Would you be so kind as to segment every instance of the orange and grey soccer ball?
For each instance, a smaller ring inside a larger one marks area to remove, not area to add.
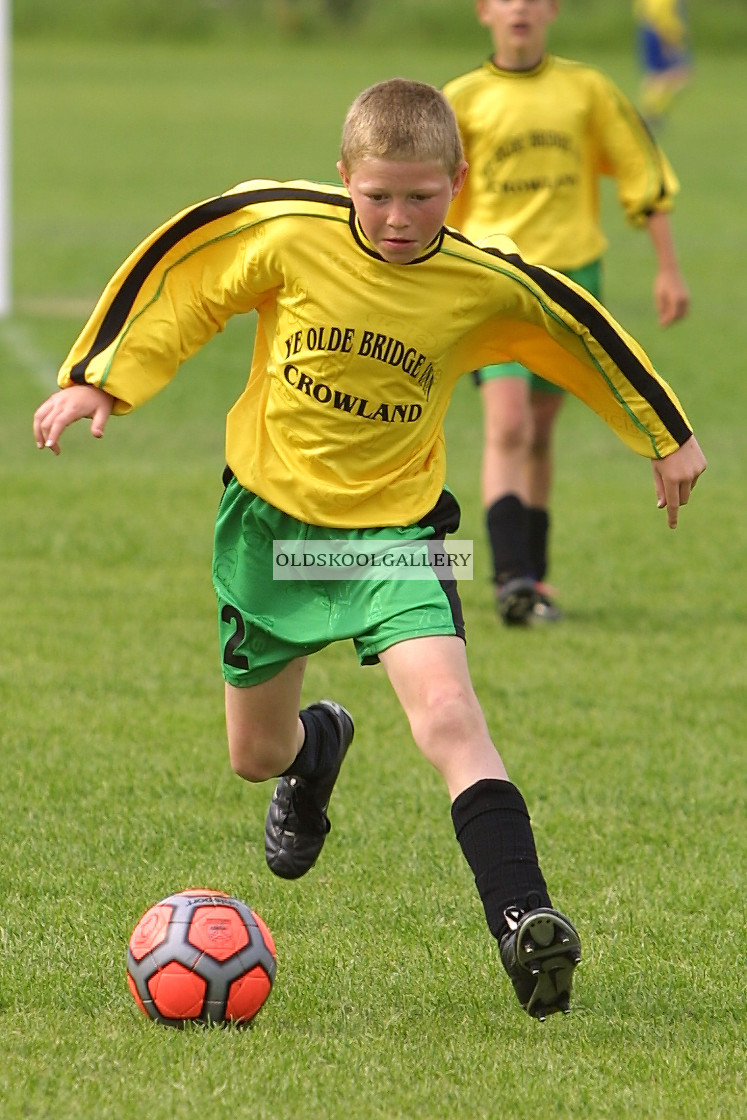
[[[253,1020],[269,996],[276,975],[276,950],[271,933],[261,918],[243,902],[222,892],[205,889],[188,889],[165,898],[147,910],[132,932],[127,950],[127,982],[136,1003],[147,1016],[165,1025],[182,1027],[189,1022],[208,1024],[247,1024]]]

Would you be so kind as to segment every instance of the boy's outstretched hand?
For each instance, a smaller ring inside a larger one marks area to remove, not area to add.
[[[689,291],[682,277],[677,269],[661,270],[657,275],[654,286],[654,301],[658,316],[660,326],[666,327],[682,319],[689,313],[690,305],[690,296]]]
[[[75,385],[52,394],[35,412],[33,424],[36,443],[39,449],[48,448],[56,455],[60,455],[59,438],[66,427],[78,420],[87,417],[91,419],[91,434],[97,438],[101,438],[115,402],[115,398],[105,391],[90,385]]]
[[[706,468],[707,463],[694,435],[674,452],[665,458],[652,461],[658,508],[666,507],[669,528],[676,528],[678,520],[679,506],[687,504],[691,492],[698,478]]]

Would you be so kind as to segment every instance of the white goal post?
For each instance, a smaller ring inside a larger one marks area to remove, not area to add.
[[[10,66],[11,22],[11,0],[0,0],[0,317],[4,317],[10,313],[12,301],[11,226],[11,186],[12,182],[11,165],[12,154],[11,141],[11,89]]]

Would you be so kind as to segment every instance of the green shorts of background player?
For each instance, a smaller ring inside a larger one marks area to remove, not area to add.
[[[297,318],[311,306],[319,323],[360,324],[360,338],[385,337],[391,315],[381,304],[388,299],[400,314],[406,297],[415,354],[425,315],[430,316],[434,356],[473,337],[462,316],[433,315],[432,294],[419,277],[448,278],[448,307],[464,276],[482,278],[494,294],[475,314],[505,331],[502,309],[527,295],[510,262],[494,270],[495,257],[448,234],[443,219],[467,175],[456,120],[442,93],[422,83],[396,79],[364,90],[348,112],[343,132],[340,186],[253,183],[248,189],[215,197],[176,216],[135,250],[106,290],[60,374],[60,387],[33,416],[36,444],[59,455],[61,433],[76,420],[89,416],[93,436],[102,437],[112,411],[142,402],[159,377],[163,384],[229,315],[255,308],[260,316],[253,367],[245,392],[228,415],[226,448],[233,472],[239,462],[255,487],[228,479],[216,522],[213,573],[218,601],[229,757],[234,771],[249,782],[277,781],[264,824],[265,854],[273,873],[295,880],[313,868],[329,832],[329,800],[354,734],[353,717],[340,703],[324,699],[300,709],[307,656],[332,641],[353,639],[363,662],[378,659],[404,711],[415,745],[444,780],[456,836],[475,881],[487,923],[521,1006],[536,1019],[568,1009],[573,971],[580,958],[579,937],[569,920],[553,907],[539,862],[527,807],[496,749],[470,678],[456,590],[447,577],[401,587],[351,587],[351,581],[310,582],[293,592],[273,586],[270,550],[277,540],[328,541],[330,529],[343,524],[352,541],[371,541],[385,531],[436,541],[458,526],[458,508],[435,471],[443,441],[442,422],[415,424],[426,405],[392,411],[398,426],[378,427],[369,407],[391,381],[391,368],[341,344],[348,332],[338,330],[336,348],[304,355],[319,376],[303,381],[293,358],[302,341]],[[649,434],[663,443],[651,459],[657,500],[672,527],[706,461],[672,392],[640,355],[634,367],[665,401],[668,423]],[[574,362],[565,328],[551,352],[572,371]],[[310,238],[335,240],[336,262],[309,250]],[[351,378],[335,413],[329,379]],[[538,295],[523,316],[545,322]],[[478,360],[464,355],[454,362],[460,377]],[[438,395],[438,383],[427,379],[414,392]],[[396,806],[392,806],[393,854],[397,859]],[[587,363],[582,375],[597,378],[596,364]],[[302,516],[311,506],[324,511],[315,518]],[[363,519],[359,509],[376,510],[379,516]],[[606,328],[621,339],[618,326],[606,319]],[[279,319],[290,326],[276,339]],[[382,443],[390,458],[376,460]]]
[[[515,362],[488,366],[476,371],[475,379],[480,388],[483,407],[484,438],[482,468],[482,496],[491,551],[498,608],[506,625],[523,625],[528,622],[551,623],[563,617],[545,581],[547,575],[550,520],[549,510],[553,472],[552,442],[554,429],[564,398],[563,390]],[[598,261],[564,273],[600,300],[602,263]]]

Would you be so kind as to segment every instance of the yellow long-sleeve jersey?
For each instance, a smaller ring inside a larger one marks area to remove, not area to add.
[[[655,372],[645,354],[600,305],[565,277],[525,262],[509,240],[484,249],[445,227],[418,260],[404,266],[385,262],[363,235],[346,191],[320,183],[255,180],[186,209],[160,227],[132,253],[112,279],[59,372],[60,386],[89,382],[114,395],[116,414],[140,405],[168,383],[180,365],[236,314],[257,310],[258,322],[249,382],[227,417],[226,459],[241,484],[275,506],[306,523],[343,528],[404,525],[416,522],[434,506],[446,479],[443,417],[456,381],[464,373],[487,363],[518,360],[581,397],[636,451],[651,458],[669,454],[690,437],[691,429],[675,396]]]
[[[590,66],[549,55],[532,71],[504,71],[490,61],[446,84],[443,91],[455,111],[470,168],[465,187],[453,204],[447,220],[477,241],[495,233],[511,236],[526,259],[564,271],[580,268],[599,258],[608,244],[599,221],[599,176],[614,177],[620,202],[631,224],[642,226],[653,212],[670,210],[679,184],[666,158],[631,103],[604,74]]]

